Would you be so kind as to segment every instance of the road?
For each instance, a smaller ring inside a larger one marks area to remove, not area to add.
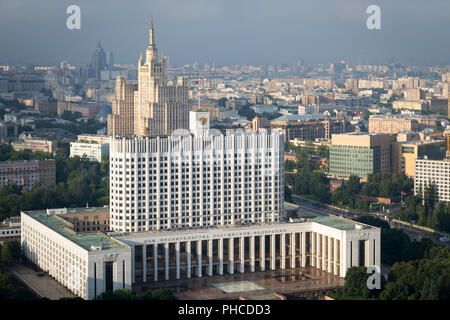
[[[40,277],[38,275],[39,272],[37,272],[30,268],[20,263],[17,263],[7,269],[15,276],[15,277],[21,281],[34,292],[41,297],[45,297],[51,300],[58,300],[65,297],[72,298],[76,296],[55,280],[46,274]]]

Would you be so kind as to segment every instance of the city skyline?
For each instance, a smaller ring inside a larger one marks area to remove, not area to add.
[[[394,61],[399,63],[425,65],[450,64],[450,59],[445,54],[450,48],[440,37],[441,31],[450,28],[450,22],[445,18],[450,11],[450,4],[442,0],[433,1],[431,6],[419,1],[378,1],[381,11],[381,30],[370,30],[366,28],[367,8],[374,1],[304,1],[300,3],[286,0],[281,2],[245,2],[238,5],[233,1],[211,1],[197,0],[186,3],[176,0],[167,2],[155,1],[150,2],[136,1],[132,4],[115,3],[102,6],[81,2],[73,3],[81,8],[81,30],[69,30],[66,26],[66,8],[71,3],[57,3],[53,0],[46,0],[35,3],[28,0],[22,0],[11,3],[1,2],[0,28],[13,31],[0,33],[0,42],[9,44],[0,53],[0,64],[22,64],[53,65],[65,59],[76,65],[88,63],[93,49],[100,39],[105,50],[114,52],[116,63],[135,64],[135,59],[142,47],[150,21],[150,14],[154,17],[160,41],[159,45],[166,55],[170,56],[172,65],[191,64],[196,61],[202,64],[215,62],[217,66],[223,65],[244,64],[248,65],[293,64],[300,58],[307,64],[330,63],[345,60],[357,64],[384,64]]]

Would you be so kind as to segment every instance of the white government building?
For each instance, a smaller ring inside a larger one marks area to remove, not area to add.
[[[380,266],[380,229],[333,216],[321,216],[284,222],[283,167],[283,136],[278,132],[252,131],[223,135],[209,130],[207,113],[194,111],[190,114],[191,132],[177,132],[170,138],[141,138],[113,140],[111,144],[111,195],[110,206],[111,233],[75,233],[68,222],[58,215],[58,210],[22,212],[22,246],[27,257],[76,294],[86,299],[92,299],[103,292],[124,288],[132,288],[133,284],[229,274],[302,267],[315,267],[343,278],[350,266]],[[87,212],[90,208],[80,208],[71,212]]]
[[[21,218],[22,228],[22,245],[26,256],[33,262],[78,296],[89,300],[104,292],[124,288],[132,289],[132,285],[159,281],[163,287],[165,281],[170,280],[238,273],[243,273],[311,266],[344,278],[347,269],[352,266],[375,266],[380,268],[380,229],[345,219],[329,216],[317,217],[286,222],[273,222],[261,224],[232,225],[169,231],[158,230],[132,233],[113,232],[108,234],[96,233],[75,233],[67,228],[67,222],[53,211],[22,212]]]
[[[209,112],[190,111],[190,132],[186,130],[179,130],[167,138],[155,138],[141,137],[129,139],[125,138],[119,139],[111,138],[110,147],[110,188],[111,226],[113,230],[127,232],[136,232],[153,230],[222,225],[251,222],[255,223],[280,221],[284,208],[283,153],[284,145],[282,133],[275,131],[232,131],[224,135],[219,131],[209,129]]]
[[[209,112],[189,111],[187,79],[180,78],[176,86],[165,82],[164,58],[158,61],[152,23],[149,41],[146,51],[146,60],[139,58],[139,83],[137,91],[120,77],[117,81],[118,89],[112,115],[108,117],[108,132],[113,135],[141,137],[125,138],[110,137],[110,227],[113,232],[74,232],[74,225],[63,217],[64,209],[29,211],[21,213],[21,243],[26,257],[74,293],[85,299],[93,299],[102,293],[151,282],[160,282],[164,287],[164,281],[197,277],[302,267],[315,267],[342,277],[350,266],[380,266],[380,229],[333,216],[321,216],[284,222],[284,168],[283,164],[284,136],[278,130],[240,131],[228,131],[224,134],[209,128]],[[89,154],[98,161],[99,144],[75,142],[73,154]],[[89,207],[68,210],[75,214],[93,212]],[[166,137],[149,138],[159,134]],[[185,128],[188,121],[190,130],[177,128]]]

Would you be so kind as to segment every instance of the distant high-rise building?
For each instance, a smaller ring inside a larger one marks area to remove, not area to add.
[[[134,135],[134,95],[137,89],[137,84],[127,83],[125,77],[121,76],[116,79],[115,97],[112,102],[112,114],[107,115],[107,129],[109,135],[132,136]]]
[[[113,52],[109,51],[108,53],[107,51],[107,64],[109,68],[112,68],[114,64],[114,57]]]
[[[103,70],[107,68],[107,62],[106,55],[101,45],[100,41],[99,40],[97,46],[91,58],[90,73],[90,77],[95,79],[100,80],[100,74],[101,70]]]
[[[154,36],[153,22],[151,22],[149,42],[146,48],[146,54],[145,61],[141,53],[138,63],[138,81],[137,88],[131,87],[126,82],[124,78],[117,79],[116,86],[116,98],[113,102],[113,106],[112,115],[108,117],[108,133],[111,135],[130,136],[134,135],[139,136],[166,136],[171,134],[175,129],[188,128],[188,123],[190,107],[189,99],[187,77],[179,77],[176,84],[168,84],[165,77],[165,60],[163,55],[159,60],[155,43]],[[133,119],[132,126],[130,120]]]

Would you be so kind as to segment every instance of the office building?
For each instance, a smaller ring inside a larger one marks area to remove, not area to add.
[[[431,113],[438,113],[447,116],[449,115],[449,103],[448,99],[445,99],[433,97],[432,98],[428,98],[426,101],[428,106],[428,111]]]
[[[134,124],[135,120],[134,107],[134,96],[138,86],[137,84],[129,83],[127,82],[125,77],[117,77],[116,81],[115,94],[112,104],[112,114],[107,115],[107,129],[109,135],[117,135],[126,137],[130,137],[134,135]]]
[[[380,268],[381,261],[380,248],[380,229],[360,223],[332,216],[313,217],[308,219],[293,219],[288,222],[277,222],[264,224],[213,226],[201,228],[178,230],[151,231],[132,233],[113,232],[106,234],[99,232],[73,232],[71,223],[63,216],[67,209],[29,211],[21,213],[22,246],[26,257],[75,294],[85,299],[92,299],[104,292],[109,292],[119,289],[131,289],[133,285],[161,283],[161,287],[168,281],[184,279],[258,272],[282,270],[303,267],[313,267],[344,278],[347,271],[351,266],[374,266]],[[86,215],[93,208],[69,209],[70,214]]]
[[[348,177],[352,175],[356,175],[361,178],[367,178],[368,174],[390,172],[390,135],[384,135],[365,133],[350,133],[348,134],[336,134],[332,136],[332,141],[330,151],[330,175],[337,177]]]
[[[399,142],[399,141],[392,143],[392,167],[393,173],[398,173],[402,172],[411,177],[415,177],[415,160],[427,158],[431,160],[439,160],[444,158],[445,154],[445,141],[425,141],[417,140],[415,141],[411,141]]]
[[[371,115],[369,118],[369,133],[386,134],[396,134],[402,131],[419,131],[419,125],[417,120],[397,115]]]
[[[86,156],[90,161],[102,162],[102,158],[109,155],[109,144],[88,143],[84,142],[70,142],[70,157],[76,157],[74,156],[82,157]]]
[[[100,80],[101,71],[107,68],[108,67],[107,62],[106,55],[101,45],[100,41],[99,40],[97,46],[91,58],[90,71],[90,78],[93,78],[97,80]]]
[[[131,289],[131,252],[130,247],[102,233],[83,233],[75,232],[71,229],[72,223],[59,216],[59,209],[54,210],[46,210],[25,212],[21,212],[21,243],[24,255],[30,261],[35,264],[76,295],[84,299],[92,299],[104,292],[122,289]],[[81,211],[86,209],[77,209]]]
[[[105,144],[109,144],[109,137],[108,135],[104,135],[86,134],[82,134],[77,136],[77,141],[80,142],[90,143]]]
[[[428,106],[426,102],[422,100],[420,101],[419,101],[398,100],[393,102],[393,109],[396,110],[412,110],[417,111],[424,112],[428,111]]]
[[[48,140],[33,138],[32,139],[31,137],[23,140],[16,140],[12,142],[11,141],[11,145],[15,151],[21,151],[26,149],[30,149],[34,152],[38,151],[52,154],[56,151],[57,145],[57,141],[52,140]]]
[[[5,140],[12,139],[17,137],[19,133],[19,125],[15,123],[10,122],[0,121],[0,140]]]
[[[420,190],[424,191],[427,185],[431,183],[436,186],[437,194],[437,201],[450,201],[450,160],[437,160],[417,159],[415,162],[415,167],[414,190],[416,196]]]
[[[342,133],[346,133],[346,124],[345,119],[332,119],[323,114],[308,114],[306,115],[284,115],[270,122],[270,127],[273,129],[278,129],[284,133],[285,141],[288,141],[296,139],[313,141],[317,139],[323,139],[330,140],[332,134]]]
[[[5,218],[5,220],[1,222],[0,223],[0,245],[4,243],[6,241],[16,240],[20,241],[21,235],[21,228],[20,217],[18,216],[13,216],[15,217],[11,217]]]

